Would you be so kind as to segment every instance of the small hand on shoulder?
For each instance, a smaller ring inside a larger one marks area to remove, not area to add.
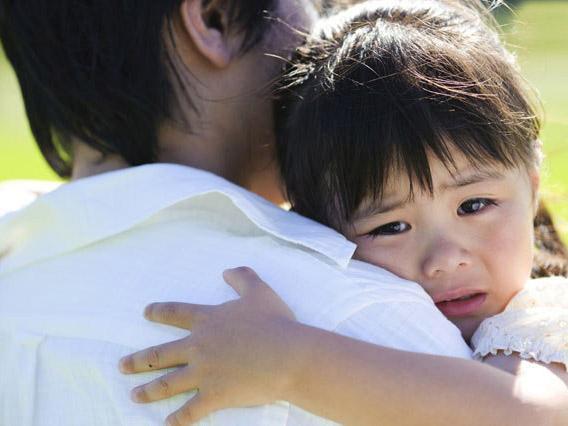
[[[180,303],[155,303],[146,307],[144,314],[148,320],[191,330],[191,334],[183,339],[148,348],[125,357],[120,362],[120,370],[126,374],[138,373],[174,367],[178,369],[133,390],[132,399],[140,404],[162,400],[178,394],[195,390],[197,394],[177,411],[170,415],[166,421],[167,425],[188,425],[219,409],[267,404],[283,398],[289,379],[286,369],[291,357],[288,335],[290,330],[296,323],[294,315],[280,297],[249,268],[242,267],[225,271],[223,275],[226,282],[239,294],[241,298],[216,306],[211,306]]]

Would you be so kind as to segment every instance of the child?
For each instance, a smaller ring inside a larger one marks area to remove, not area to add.
[[[296,212],[333,227],[357,244],[356,257],[421,284],[441,312],[458,327],[478,357],[509,371],[519,368],[519,357],[502,357],[513,354],[547,365],[561,381],[567,378],[553,363],[568,365],[568,283],[562,278],[529,281],[533,260],[533,221],[538,205],[540,146],[538,141],[540,124],[527,88],[517,72],[512,56],[504,49],[482,13],[456,1],[381,1],[363,3],[323,22],[315,35],[300,49],[283,83],[276,108],[278,142],[282,173],[290,202]],[[388,418],[389,407],[378,407],[367,397],[383,385],[385,369],[404,368],[373,348],[305,329],[295,334],[289,313],[250,271],[228,274],[229,282],[240,291],[262,287],[256,302],[245,295],[240,302],[248,308],[207,313],[231,320],[208,322],[217,326],[213,342],[222,346],[222,336],[235,333],[244,346],[240,349],[212,346],[189,364],[208,363],[210,374],[224,380],[218,371],[227,371],[223,363],[230,363],[232,369],[251,372],[255,366],[268,364],[265,382],[280,383],[287,370],[277,363],[285,363],[278,350],[297,359],[307,346],[311,351],[300,364],[317,366],[295,376],[295,389],[303,389],[287,399],[317,413],[345,422],[379,424]],[[272,401],[233,397],[207,405],[189,402],[193,420],[216,408]],[[232,394],[268,393],[266,388],[242,375]],[[429,421],[412,419],[413,400],[405,400],[408,412],[397,413],[399,424]],[[297,351],[292,353],[265,337],[280,332]],[[151,386],[135,391],[135,399],[142,401],[160,399]],[[131,372],[149,369],[134,362],[145,357],[143,352],[124,362],[122,367]],[[330,358],[337,367],[335,388],[329,381],[324,360]],[[164,321],[155,306],[147,312],[150,319],[172,323],[172,317]],[[342,365],[348,365],[357,381],[341,377]],[[255,347],[256,354],[246,366],[245,347]],[[449,409],[473,410],[474,402],[466,400],[463,408],[449,404]],[[444,387],[431,378],[428,385],[434,394]],[[427,372],[428,356],[414,354],[413,362],[422,357]],[[408,379],[413,387],[422,384],[421,377]],[[342,346],[356,349],[329,355]],[[199,309],[188,307],[184,315],[189,317]],[[163,355],[179,360],[165,346]],[[486,413],[491,424],[503,421]],[[340,399],[326,390],[326,386],[341,394]],[[192,326],[208,331],[207,326],[196,322]],[[359,390],[368,384],[366,397]],[[397,383],[389,383],[393,394]],[[382,368],[375,376],[375,364]],[[483,423],[481,416],[471,423]],[[225,334],[218,331],[226,323]],[[435,416],[430,421],[444,423]]]

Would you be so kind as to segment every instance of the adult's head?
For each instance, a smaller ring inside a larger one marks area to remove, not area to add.
[[[270,165],[272,154],[272,124],[266,89],[279,72],[283,61],[276,57],[283,56],[298,42],[293,28],[307,28],[317,10],[311,0],[123,0],[91,0],[78,2],[73,0],[0,0],[0,35],[6,53],[18,76],[32,132],[43,154],[53,169],[62,177],[83,175],[85,162],[106,162],[110,167],[142,164],[157,161],[183,163],[212,171],[245,186],[254,186],[255,176]]]

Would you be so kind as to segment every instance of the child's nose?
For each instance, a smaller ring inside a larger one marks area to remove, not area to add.
[[[467,250],[457,242],[444,239],[439,239],[429,246],[425,255],[422,267],[424,275],[428,278],[436,278],[447,274],[451,274],[467,267],[471,264],[471,257]]]

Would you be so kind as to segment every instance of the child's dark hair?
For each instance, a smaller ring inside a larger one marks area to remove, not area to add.
[[[536,251],[531,276],[534,278],[552,276],[568,276],[568,250],[562,241],[556,229],[552,218],[546,206],[541,202],[534,222]]]
[[[537,141],[540,128],[540,121],[528,89],[516,69],[513,58],[503,47],[496,32],[477,8],[458,1],[412,0],[384,0],[360,4],[323,22],[297,53],[281,86],[276,104],[276,124],[281,170],[292,207],[300,213],[341,231],[347,226],[365,199],[380,201],[384,184],[393,171],[405,173],[414,185],[431,192],[433,188],[427,153],[432,152],[452,172],[454,164],[449,148],[455,148],[475,165],[494,163],[510,168],[522,166],[535,167],[538,161]]]
[[[512,56],[502,45],[490,14],[479,0],[382,0],[358,5],[321,23],[312,36],[297,52],[280,87],[275,105],[276,127],[281,168],[289,199],[295,211],[343,232],[365,199],[380,201],[384,184],[392,172],[405,172],[411,183],[432,193],[432,180],[427,155],[430,151],[452,172],[454,164],[449,148],[454,148],[470,160],[473,166],[490,163],[508,167],[538,167],[540,160],[539,132],[540,122],[531,91],[519,74]],[[536,255],[532,277],[568,274],[568,252],[559,237],[545,207],[541,204],[535,220]]]

